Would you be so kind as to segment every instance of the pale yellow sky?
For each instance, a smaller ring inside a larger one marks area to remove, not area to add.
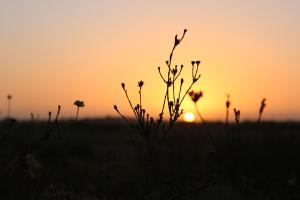
[[[145,80],[145,104],[150,112],[157,117],[163,98],[163,88],[156,66],[163,66],[172,46],[175,34],[181,34],[184,28],[188,29],[186,37],[176,52],[174,63],[185,65],[185,76],[190,77],[190,60],[200,59],[202,63],[200,68],[202,76],[194,89],[203,90],[204,96],[199,103],[203,115],[210,120],[224,120],[226,95],[231,94],[232,105],[242,111],[242,119],[255,119],[262,98],[267,97],[265,118],[278,120],[287,119],[300,120],[300,56],[300,24],[299,20],[300,4],[297,0],[277,1],[270,0],[260,1],[205,1],[142,1],[126,0],[120,1],[96,0],[86,1],[76,0],[46,1],[30,0],[26,1],[16,0],[2,0],[0,4],[0,97],[0,106],[1,118],[7,114],[7,104],[6,97],[8,93],[13,95],[12,106],[12,115],[21,118],[28,118],[31,112],[45,119],[49,110],[54,111],[58,104],[62,104],[62,116],[67,118],[75,116],[74,100],[83,99],[87,106],[81,110],[81,117],[116,116],[112,107],[116,103],[127,115],[130,111],[120,86],[120,82],[126,82],[130,93],[137,101],[137,80]],[[193,111],[193,107],[189,99],[185,99],[184,111]]]

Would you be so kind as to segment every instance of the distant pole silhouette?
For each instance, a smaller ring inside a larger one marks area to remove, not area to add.
[[[7,117],[8,118],[10,118],[11,107],[11,103],[12,95],[7,95],[8,104]]]

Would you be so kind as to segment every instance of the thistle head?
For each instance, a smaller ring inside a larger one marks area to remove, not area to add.
[[[84,101],[76,100],[74,103],[75,106],[80,107],[84,107],[85,106]]]
[[[138,87],[141,88],[143,88],[141,87],[145,84],[144,83],[142,80],[138,82]]]
[[[201,91],[197,92],[191,91],[188,93],[194,103],[198,103],[196,102],[203,96],[203,92]]]

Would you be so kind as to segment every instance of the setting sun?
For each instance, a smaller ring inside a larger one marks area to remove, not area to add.
[[[195,115],[193,113],[189,112],[188,112],[184,114],[184,118],[183,116],[185,122],[189,122],[190,123],[195,121]]]

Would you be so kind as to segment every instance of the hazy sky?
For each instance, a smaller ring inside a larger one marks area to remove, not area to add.
[[[181,34],[184,28],[188,29],[186,37],[175,53],[175,63],[185,65],[186,82],[190,77],[190,60],[201,59],[201,79],[193,89],[204,91],[204,98],[198,103],[205,118],[217,120],[224,119],[226,94],[231,94],[232,105],[240,109],[242,119],[256,118],[261,99],[266,96],[267,102],[265,118],[272,119],[300,119],[300,13],[300,0],[225,0],[221,1],[201,0],[153,0],[149,1],[125,0],[0,0],[0,98],[0,117],[7,115],[7,104],[6,97],[8,93],[13,95],[12,106],[12,115],[21,118],[28,118],[31,112],[44,118],[49,110],[54,111],[58,104],[62,105],[62,117],[75,117],[74,99],[83,99],[87,106],[82,110],[81,117],[116,116],[112,106],[117,103],[122,111],[129,114],[129,108],[120,86],[121,81],[127,83],[130,95],[137,101],[137,81],[144,80],[145,104],[152,115],[157,115],[163,99],[163,88],[156,66],[163,67],[173,43],[175,33]],[[184,111],[193,111],[193,107],[189,99],[185,99]]]

